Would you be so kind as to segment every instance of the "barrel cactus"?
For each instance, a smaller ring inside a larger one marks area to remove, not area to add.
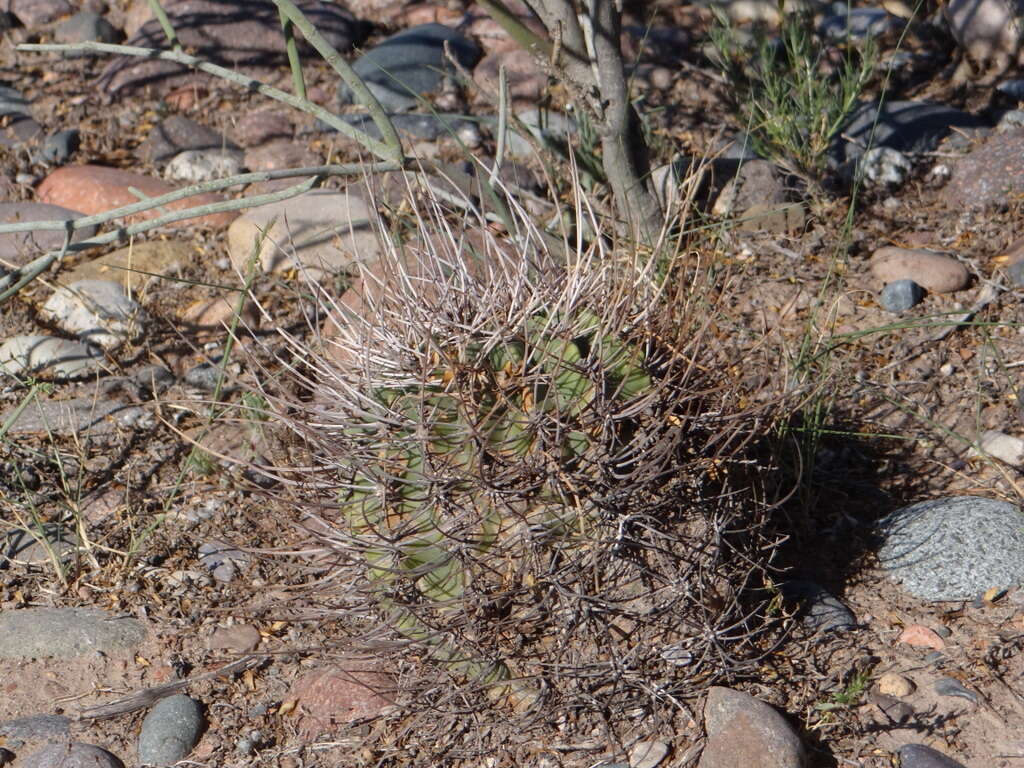
[[[739,411],[722,348],[709,343],[708,314],[684,305],[650,264],[626,263],[597,246],[569,254],[553,253],[525,223],[514,247],[477,231],[474,248],[453,233],[389,252],[380,265],[362,275],[354,303],[327,302],[334,317],[313,377],[317,391],[296,421],[336,490],[317,518],[332,545],[360,563],[358,584],[381,624],[431,668],[449,675],[449,691],[480,690],[473,700],[524,712],[554,695],[565,702],[648,706],[742,669],[760,650],[760,612],[769,598],[765,568],[773,549],[765,527],[767,504],[752,488],[753,461],[743,453],[753,415]]]

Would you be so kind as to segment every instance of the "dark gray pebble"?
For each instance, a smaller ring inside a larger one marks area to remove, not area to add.
[[[59,24],[54,31],[55,40],[59,43],[78,43],[92,41],[104,43],[118,43],[122,38],[121,33],[101,15],[92,11],[84,10],[75,14]],[[71,56],[82,55],[78,52],[71,52]]]
[[[188,385],[204,391],[212,392],[216,390],[217,383],[221,376],[221,369],[218,363],[203,362],[187,371],[184,377],[184,382]]]
[[[77,742],[65,742],[52,742],[31,754],[22,761],[23,768],[123,768],[123,762],[108,751],[93,745]]]
[[[0,722],[0,737],[9,745],[19,742],[34,740],[59,740],[68,736],[71,721],[68,717],[61,715],[39,714],[26,716]]]
[[[961,763],[928,746],[917,744],[909,744],[900,748],[898,752],[901,762],[901,768],[966,768]]]
[[[817,583],[809,580],[794,580],[783,584],[782,589],[784,596],[791,600],[800,602],[804,611],[803,624],[811,630],[823,632],[841,632],[856,628],[856,619],[852,612],[838,599]]]
[[[964,698],[975,704],[979,701],[977,695],[968,689],[957,679],[950,677],[943,677],[934,683],[934,688],[938,695]]]
[[[46,138],[43,143],[40,152],[42,159],[47,163],[53,165],[61,165],[67,162],[79,147],[80,143],[80,133],[78,129],[67,129],[58,132]]]
[[[143,764],[163,766],[171,765],[184,758],[192,751],[198,741],[205,723],[200,704],[186,695],[180,694],[160,700],[150,711],[142,723],[138,745],[139,762]]]
[[[898,313],[908,310],[917,304],[923,299],[925,292],[923,288],[911,279],[902,279],[886,284],[879,297],[879,304],[889,312]]]

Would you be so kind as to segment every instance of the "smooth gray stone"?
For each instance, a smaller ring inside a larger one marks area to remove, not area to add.
[[[93,745],[77,742],[65,742],[49,743],[39,750],[26,757],[22,763],[23,768],[124,768],[122,761],[108,751]]]
[[[457,134],[475,124],[471,121],[465,120],[459,116],[447,114],[397,113],[389,116],[396,132],[427,141],[433,141],[444,135]],[[340,116],[342,120],[378,140],[382,137],[380,130],[369,114],[345,114]],[[325,125],[324,130],[334,130]]]
[[[63,715],[39,714],[21,717],[0,722],[0,736],[6,742],[24,741],[48,739],[54,740],[68,737],[71,722],[69,718]]]
[[[533,136],[541,140],[542,144],[551,143],[557,146],[567,146],[569,136],[576,133],[577,125],[574,119],[559,112],[554,112],[544,109],[531,108],[516,114],[517,118],[524,124]],[[524,159],[534,156],[533,143],[510,128],[507,147],[509,156],[518,159]]]
[[[47,137],[44,141],[39,153],[45,162],[54,165],[61,165],[67,162],[80,145],[80,133],[78,129],[65,129]]]
[[[57,25],[54,31],[55,40],[59,43],[77,43],[91,41],[112,44],[120,42],[122,36],[120,32],[101,15],[92,11],[80,11]],[[82,55],[77,52],[70,52],[74,55]]]
[[[0,612],[0,658],[14,659],[55,657],[70,658],[97,651],[111,652],[136,648],[146,637],[146,628],[134,618],[114,616],[103,611],[89,608],[27,608]]]
[[[19,376],[40,376],[58,379],[71,379],[92,375],[106,366],[102,355],[96,348],[80,342],[51,336],[32,335],[11,337],[0,344],[0,375]]]
[[[934,685],[934,689],[939,695],[943,696],[964,698],[971,702],[977,704],[978,698],[976,694],[965,687],[960,681],[955,678],[949,677],[943,677],[936,681]]]
[[[961,496],[927,501],[899,509],[878,522],[877,527],[880,543],[877,553],[880,566],[908,591],[920,599],[936,601],[969,600],[993,587],[1013,587],[1024,584],[1024,514],[1013,504],[980,497]]]
[[[0,258],[14,266],[21,266],[49,251],[58,250],[62,247],[65,237],[64,230],[38,230],[31,231],[4,233],[0,234]],[[28,202],[8,202],[0,204],[0,223],[7,224],[37,221],[59,221],[85,217],[82,213],[51,204]],[[72,244],[91,238],[96,233],[96,225],[73,230],[71,240]]]
[[[2,549],[0,553],[0,568],[7,563],[37,565],[51,562],[51,554],[62,561],[76,552],[80,542],[74,530],[65,526],[54,524],[44,524],[42,534],[47,544],[40,540],[37,530],[35,535],[24,530],[13,530],[4,537]]]
[[[884,146],[909,154],[933,150],[943,138],[955,128],[965,129],[978,128],[986,124],[981,118],[942,104],[923,102],[893,101],[884,103],[880,109],[877,102],[861,103],[850,116],[829,150],[830,159],[837,165],[858,159],[869,146],[877,147]]]
[[[910,309],[920,302],[924,297],[924,289],[911,279],[900,279],[885,285],[880,295],[879,300],[880,305],[889,312],[900,313]]]
[[[63,400],[52,400],[34,401],[19,414],[9,429],[10,434],[42,433],[63,436],[87,433],[92,436],[113,434],[121,429],[144,428],[151,424],[151,417],[146,409],[138,406],[86,397]],[[0,414],[0,424],[14,416],[15,407]]]
[[[910,744],[899,748],[900,764],[901,768],[966,768],[963,764],[945,755],[930,747],[919,744]]]
[[[817,583],[809,580],[795,580],[784,583],[781,588],[784,596],[801,603],[804,611],[803,624],[810,629],[822,632],[841,632],[854,629],[857,624],[854,614],[837,598]]]
[[[31,117],[29,103],[25,97],[17,90],[8,86],[0,85],[0,117],[20,115],[24,116]]]
[[[138,745],[139,762],[146,765],[165,766],[171,765],[186,757],[196,745],[205,724],[201,705],[186,695],[179,694],[162,699],[154,705],[142,723]]]
[[[455,69],[445,56],[445,42],[461,66],[471,71],[481,56],[481,51],[477,44],[445,25],[433,23],[409,28],[389,37],[366,52],[355,61],[353,68],[386,110],[405,111],[416,105],[419,97],[439,90],[446,75],[454,74]],[[337,93],[342,104],[352,103],[355,99],[349,87],[342,82]]]

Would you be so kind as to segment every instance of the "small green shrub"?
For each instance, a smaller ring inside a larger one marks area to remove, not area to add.
[[[726,95],[740,129],[748,131],[755,150],[806,182],[813,192],[818,192],[826,170],[826,154],[832,141],[856,106],[860,95],[871,79],[877,59],[877,45],[869,36],[858,49],[852,42],[845,44],[840,63],[834,67],[826,64],[827,47],[815,38],[812,18],[805,14],[785,14],[778,38],[771,38],[765,29],[760,28],[746,39],[729,24],[724,14],[716,9],[716,23],[712,28],[711,39],[717,54],[717,63],[730,83]]]

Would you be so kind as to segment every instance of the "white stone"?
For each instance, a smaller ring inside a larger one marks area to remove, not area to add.
[[[266,235],[259,252],[259,264],[265,272],[283,272],[298,266],[305,267],[313,278],[348,267],[354,263],[376,261],[381,252],[377,214],[357,193],[348,191],[319,190],[293,198],[252,209],[234,221],[228,229],[228,247],[233,268],[245,274],[255,245],[265,231]]]
[[[636,743],[629,751],[629,762],[630,768],[653,768],[662,762],[669,750],[668,745],[661,741],[646,740]]]
[[[164,177],[169,180],[191,183],[198,183],[240,174],[243,166],[243,152],[235,150],[211,149],[213,150],[188,150],[175,155],[167,165],[164,171]]]
[[[102,366],[102,361],[97,350],[81,342],[41,335],[16,336],[5,341],[0,347],[0,372],[14,376],[42,373],[57,378],[71,378],[92,373]]]
[[[106,280],[81,280],[66,286],[59,286],[48,300],[42,309],[42,315],[69,333],[76,334],[83,340],[114,351],[126,342],[135,340],[142,334],[146,317],[140,306],[126,295],[117,283]]]
[[[907,157],[900,152],[889,147],[874,147],[865,152],[858,164],[859,171],[863,179],[871,186],[895,188],[903,185],[906,179],[912,170],[912,165]]]
[[[980,456],[990,456],[1011,465],[1018,466],[1024,464],[1024,440],[995,430],[988,430],[981,435],[978,442],[979,450],[971,448],[971,456],[976,458]]]

